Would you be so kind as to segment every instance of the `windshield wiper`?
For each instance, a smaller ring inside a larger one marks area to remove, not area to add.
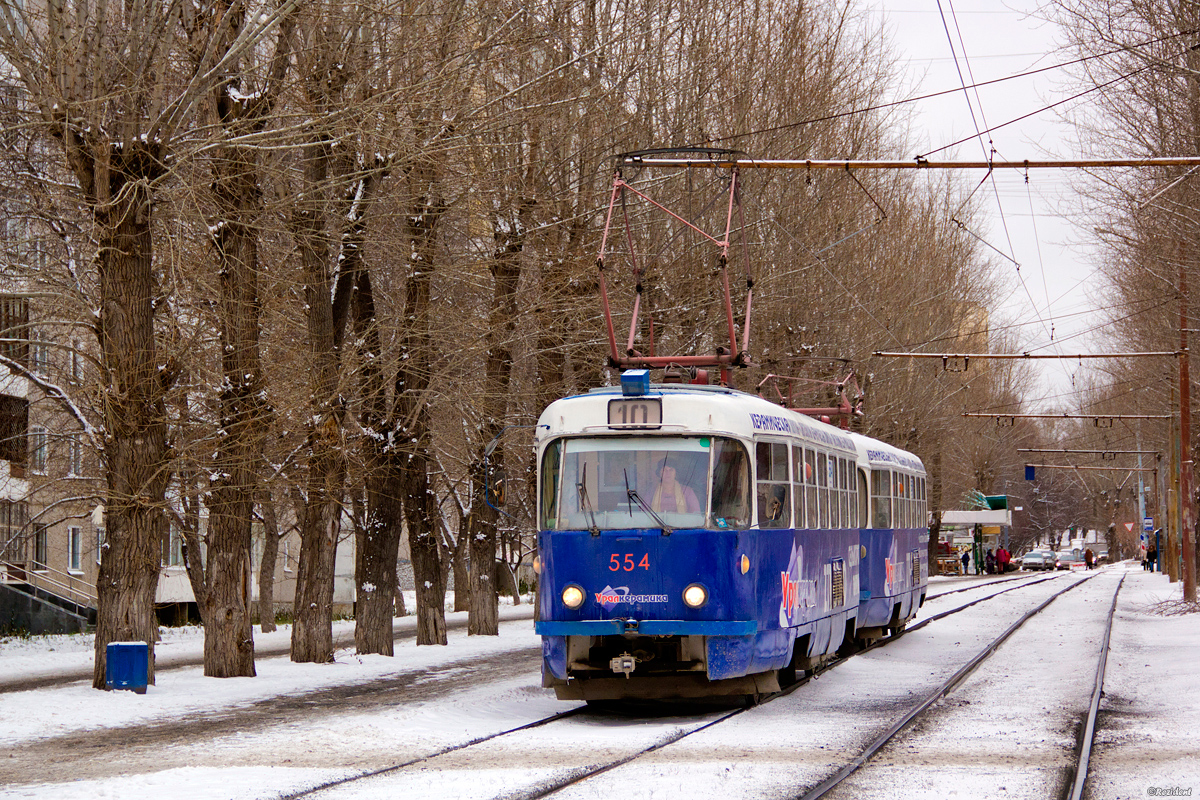
[[[590,500],[586,487],[586,473],[587,463],[583,465],[581,480],[576,484],[581,505],[590,522],[588,530],[593,536],[597,536],[600,532],[595,519],[595,512]]]
[[[644,500],[637,491],[629,486],[627,470],[624,473],[625,477],[626,493],[630,502],[629,511],[631,519],[633,515],[632,506],[635,502],[640,509],[653,518],[658,524],[664,535],[669,535],[673,531],[665,522]]]

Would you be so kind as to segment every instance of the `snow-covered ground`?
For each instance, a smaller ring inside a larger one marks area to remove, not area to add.
[[[394,658],[354,655],[352,622],[336,623],[337,656],[334,665],[293,664],[285,657],[259,658],[254,679],[209,679],[196,667],[162,668],[146,694],[94,691],[87,679],[39,690],[0,692],[0,796],[59,800],[100,797],[207,798],[271,798],[422,756],[570,708],[539,687],[530,606],[502,607],[500,637],[473,637],[452,629],[448,647],[420,647],[402,641]],[[941,703],[929,724],[921,724],[883,751],[840,795],[881,797],[879,786],[895,787],[887,796],[1044,797],[1060,784],[1080,706],[1086,704],[1101,623],[1120,575],[1124,574],[1090,785],[1092,798],[1139,798],[1176,788],[1200,795],[1200,632],[1195,615],[1161,616],[1154,607],[1181,594],[1162,576],[1118,565],[1059,599],[1006,643],[995,658]],[[874,735],[874,725],[895,718],[1032,604],[1018,590],[926,627],[845,664],[789,695],[570,789],[569,797],[786,797],[826,776]],[[457,753],[417,772],[386,775],[325,794],[358,798],[464,798],[517,793],[585,764],[602,763],[716,718],[716,713],[685,716],[574,719],[565,727],[548,726]],[[90,675],[93,645],[87,635],[0,640],[0,684],[58,674]],[[422,700],[325,706],[241,726],[237,719],[346,687],[381,687],[395,682],[431,688]],[[157,647],[160,665],[202,654],[201,631],[172,629]],[[100,764],[55,757],[86,749],[92,737],[112,748],[112,732],[129,738],[128,752]],[[235,719],[206,739],[159,737],[177,719]],[[481,683],[470,680],[470,666],[484,660],[513,667]],[[928,600],[926,616],[968,601],[973,591]],[[1044,598],[1077,576],[1065,576],[1026,591]],[[255,640],[260,652],[291,634],[284,628]],[[41,783],[28,778],[30,761],[45,765]],[[972,581],[934,581],[933,591]],[[414,624],[412,617],[396,620],[397,631]]]

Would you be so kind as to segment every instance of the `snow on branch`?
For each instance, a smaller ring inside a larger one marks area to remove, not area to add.
[[[59,402],[77,421],[97,452],[102,452],[103,448],[99,429],[92,425],[86,417],[83,412],[62,387],[40,376],[18,362],[0,354],[0,365],[7,367],[9,371],[29,381],[39,388],[50,398]]]

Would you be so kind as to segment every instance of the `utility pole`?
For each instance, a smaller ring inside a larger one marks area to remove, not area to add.
[[[1197,599],[1193,519],[1193,464],[1190,431],[1190,388],[1187,315],[1188,309],[1188,294],[1187,275],[1182,253],[1179,253],[1180,329],[1179,376],[1180,396],[1180,491],[1182,502],[1181,540],[1183,563],[1183,600],[1193,604]]]
[[[1176,416],[1172,416],[1170,427],[1169,446],[1170,471],[1169,506],[1168,556],[1169,560],[1169,574],[1171,582],[1180,580],[1179,550],[1181,523],[1180,474],[1179,455],[1178,420]],[[1178,391],[1176,386],[1171,385],[1171,403],[1176,404]]]
[[[1139,452],[1137,456],[1137,465],[1139,469],[1138,478],[1138,519],[1137,523],[1140,530],[1139,537],[1144,535],[1147,539],[1147,546],[1148,550],[1150,546],[1150,539],[1153,535],[1153,525],[1150,531],[1145,531],[1144,521],[1146,515],[1145,494],[1145,486],[1144,477],[1140,470],[1142,466],[1142,454]],[[1137,426],[1135,442],[1137,447],[1140,451],[1141,443],[1141,425]]]

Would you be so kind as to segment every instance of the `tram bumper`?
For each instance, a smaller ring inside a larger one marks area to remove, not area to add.
[[[757,624],[754,620],[724,621],[651,620],[614,619],[578,621],[540,621],[535,624],[537,633],[543,637],[544,681],[592,680],[612,675],[611,668],[614,658],[632,654],[637,662],[631,672],[638,673],[639,677],[696,674],[710,681],[745,675],[754,661]]]

